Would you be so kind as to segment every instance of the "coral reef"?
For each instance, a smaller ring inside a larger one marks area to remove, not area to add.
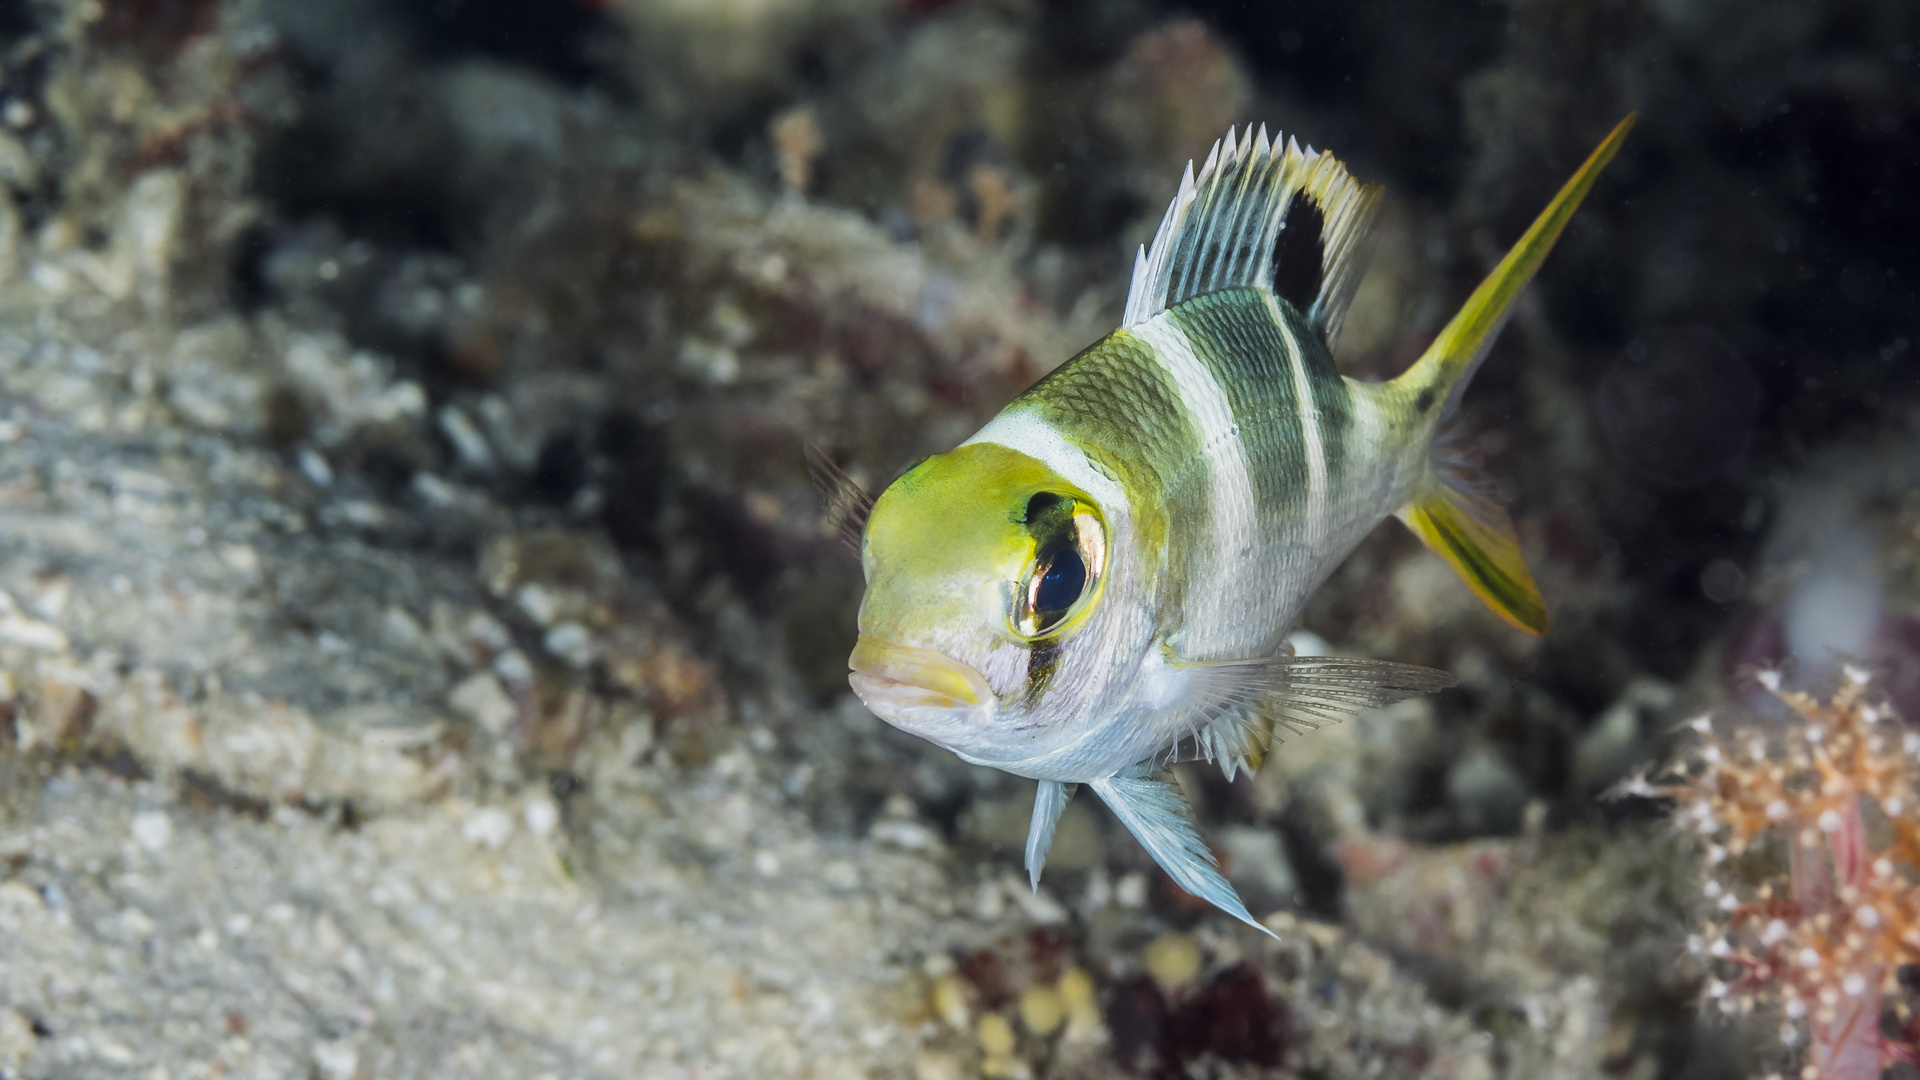
[[[1689,940],[1689,951],[1714,969],[1704,994],[1720,1011],[1741,1015],[1762,1007],[1779,1016],[1781,1044],[1806,1047],[1805,1080],[1871,1080],[1896,1061],[1920,1067],[1920,1023],[1901,973],[1920,961],[1920,734],[1869,693],[1870,673],[1850,665],[1830,701],[1782,688],[1779,671],[1761,671],[1759,681],[1793,712],[1792,719],[1773,729],[1752,725],[1726,730],[1704,715],[1689,724],[1700,738],[1678,765],[1680,777],[1656,786],[1632,783],[1627,790],[1673,799],[1682,827],[1699,837],[1706,867],[1701,891],[1709,923]],[[1882,1009],[1892,1016],[1892,1034],[1883,1034]]]

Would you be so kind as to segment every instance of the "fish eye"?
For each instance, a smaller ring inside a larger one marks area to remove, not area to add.
[[[1047,564],[1034,585],[1032,606],[1041,619],[1051,625],[1079,598],[1086,581],[1086,566],[1076,550],[1064,550],[1057,553]]]
[[[1051,493],[1041,493],[1028,501],[1025,524],[1035,539],[1035,556],[1018,586],[1011,615],[1014,629],[1023,637],[1036,638],[1054,631],[1086,605],[1082,601],[1090,595],[1104,565],[1106,533],[1097,515],[1082,503]]]

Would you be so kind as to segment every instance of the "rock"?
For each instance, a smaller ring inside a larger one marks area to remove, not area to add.
[[[343,1039],[315,1042],[311,1054],[313,1065],[325,1080],[352,1080],[356,1076],[359,1062],[358,1053],[352,1042]]]
[[[1024,1027],[1034,1035],[1044,1037],[1056,1030],[1065,1018],[1065,1005],[1059,993],[1054,988],[1041,986],[1028,989],[1021,997],[1018,1004],[1018,1011]]]
[[[1489,748],[1476,748],[1460,757],[1446,775],[1446,790],[1449,804],[1466,829],[1476,833],[1509,833],[1518,830],[1529,793],[1525,779],[1498,753]]]
[[[1242,826],[1230,826],[1218,830],[1214,837],[1216,849],[1225,856],[1229,879],[1251,910],[1267,910],[1293,904],[1297,887],[1297,880],[1277,830]]]
[[[289,1075],[432,1072],[456,1054],[474,1076],[568,1075],[600,1069],[643,1073],[673,1055],[745,1075],[864,1063],[905,1071],[923,1044],[898,1018],[900,958],[943,947],[947,933],[918,900],[945,887],[944,873],[921,857],[880,848],[847,852],[860,865],[853,886],[831,884],[807,823],[766,801],[757,777],[746,775],[656,794],[668,800],[647,812],[630,801],[576,806],[604,837],[568,872],[546,844],[477,845],[466,839],[474,819],[503,812],[438,803],[346,828],[296,809],[265,818],[201,809],[177,820],[165,860],[152,860],[103,822],[128,820],[161,791],[93,775],[49,785],[29,819],[0,819],[0,850],[8,853],[0,897],[0,1067],[56,1072],[84,1040],[93,1072],[119,1067],[102,1047],[138,1048],[139,1076],[158,1066],[179,1077],[210,1060],[240,1060]],[[783,869],[777,897],[763,889],[750,862],[693,855],[683,824],[736,797]],[[129,934],[122,916],[134,903],[151,928]],[[100,1006],[129,1000],[153,1003],[139,1014]],[[34,1024],[45,1023],[58,1038],[37,1038]],[[765,930],[780,945],[751,944]]]
[[[25,715],[16,718],[16,732],[20,749],[25,753],[35,750],[72,755],[77,752],[88,735],[99,703],[94,695],[69,677],[49,677],[42,680],[32,705]]]
[[[1598,793],[1622,779],[1637,765],[1649,759],[1654,751],[1654,736],[1660,729],[1660,721],[1674,706],[1676,695],[1671,687],[1655,680],[1640,680],[1630,685],[1619,699],[1598,717],[1575,745],[1572,762],[1574,783],[1583,791]]]
[[[130,830],[136,842],[151,854],[158,855],[166,849],[172,837],[172,823],[164,811],[148,810],[136,813],[131,819]]]
[[[543,839],[551,837],[560,823],[560,812],[551,800],[538,798],[529,801],[522,810],[522,819],[528,830],[535,836]]]
[[[448,705],[458,713],[491,735],[498,737],[506,735],[518,713],[518,708],[491,673],[482,672],[471,676],[457,685],[448,697]]]
[[[1190,17],[1177,17],[1137,34],[1108,75],[1100,103],[1101,125],[1125,145],[1144,173],[1159,176],[1176,171],[1188,161],[1203,161],[1214,141],[1222,138],[1230,125],[1245,125],[1254,88],[1229,43],[1202,21]]]
[[[500,808],[487,807],[476,810],[465,819],[461,826],[461,836],[470,843],[485,849],[500,849],[511,839],[514,829],[513,818]]]
[[[36,1040],[30,1021],[13,1008],[0,1010],[0,1063],[4,1063],[10,1069],[18,1069],[27,1059],[30,1053],[36,1049]]]
[[[1198,945],[1187,934],[1169,933],[1156,938],[1147,947],[1144,954],[1146,969],[1163,993],[1169,993],[1188,985],[1200,973],[1202,960]]]

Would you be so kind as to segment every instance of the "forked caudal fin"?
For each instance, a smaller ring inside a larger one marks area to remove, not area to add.
[[[1396,389],[1435,395],[1428,401],[1445,401],[1450,409],[1510,317],[1513,304],[1538,269],[1605,166],[1612,160],[1638,116],[1632,112],[1613,129],[1476,290],[1413,366],[1393,382]]]
[[[1615,155],[1638,116],[1630,113],[1600,144],[1426,350],[1420,359],[1391,385],[1392,394],[1420,415],[1438,418],[1449,415],[1512,312],[1513,303],[1528,284],[1602,170]],[[1492,498],[1475,489],[1477,483],[1458,463],[1436,458],[1428,480],[1411,502],[1396,512],[1430,549],[1447,561],[1481,600],[1515,627],[1537,635],[1547,630],[1545,602],[1527,568],[1508,514]]]

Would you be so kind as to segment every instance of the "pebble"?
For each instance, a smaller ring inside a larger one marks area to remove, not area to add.
[[[1068,911],[1045,890],[1031,891],[1025,884],[1010,879],[1004,891],[1014,899],[1028,919],[1037,925],[1043,926],[1064,924],[1068,918]]]
[[[531,663],[519,649],[507,649],[499,654],[493,663],[493,671],[503,682],[523,686],[532,682],[534,673]]]
[[[553,834],[559,822],[559,812],[557,807],[550,799],[536,798],[528,803],[522,811],[522,817],[529,831],[537,837],[545,838]]]
[[[560,611],[560,602],[550,591],[537,583],[529,583],[522,586],[515,594],[516,605],[531,619],[542,626],[549,626],[558,618]]]
[[[70,643],[65,632],[50,624],[15,614],[0,615],[0,641],[42,651],[60,653],[68,650]]]
[[[1077,967],[1071,967],[1063,971],[1056,983],[1056,989],[1064,1004],[1070,1009],[1085,1004],[1092,1004],[1095,999],[1095,989],[1091,978],[1084,970]]]
[[[1055,984],[1055,988],[1066,1010],[1066,1031],[1064,1037],[1068,1042],[1082,1043],[1099,1041],[1105,1034],[1104,1024],[1092,979],[1083,969],[1073,967],[1065,970]]]
[[[553,627],[544,637],[543,644],[547,651],[577,669],[585,669],[592,664],[596,652],[591,634],[584,626],[574,622],[565,622]]]
[[[492,450],[485,436],[468,416],[455,405],[447,405],[442,408],[437,417],[440,428],[464,464],[473,469],[489,469],[493,463]]]
[[[931,994],[933,1009],[936,1015],[954,1030],[964,1032],[969,1025],[971,1017],[965,989],[957,975],[949,973],[942,975],[934,980]]]
[[[1015,1046],[1015,1034],[1009,1021],[1001,1013],[988,1013],[980,1019],[976,1034],[982,1049],[988,1058],[1011,1058]]]
[[[988,881],[981,884],[977,893],[974,908],[974,915],[979,921],[990,922],[998,920],[1005,912],[1006,904],[1003,890],[999,881]]]
[[[1490,747],[1481,746],[1468,749],[1450,767],[1445,780],[1445,788],[1449,804],[1470,832],[1510,833],[1518,830],[1529,791],[1526,781],[1504,756]]]
[[[1149,974],[1162,991],[1169,994],[1191,983],[1200,972],[1202,959],[1199,946],[1191,936],[1176,932],[1161,935],[1147,946],[1144,958]]]
[[[1048,1036],[1060,1026],[1065,1017],[1065,1008],[1060,994],[1053,987],[1035,986],[1025,991],[1019,1002],[1019,1014],[1023,1024],[1035,1036]]]
[[[870,838],[877,842],[909,850],[929,850],[939,842],[939,836],[930,828],[917,822],[892,820],[882,820],[875,823],[870,830]]]
[[[156,810],[147,810],[134,814],[130,823],[130,830],[135,841],[150,854],[158,854],[168,846],[172,837],[172,823],[164,812]]]
[[[461,493],[459,488],[432,473],[422,471],[414,474],[412,481],[413,491],[423,499],[427,505],[439,509],[446,509],[453,506],[459,501]]]
[[[486,807],[475,811],[464,820],[461,827],[462,836],[470,843],[480,847],[496,850],[504,846],[511,837],[514,829],[512,818],[503,810],[493,807]]]
[[[358,1059],[357,1051],[351,1043],[343,1041],[318,1041],[312,1048],[312,1059],[318,1073],[327,1080],[353,1080],[357,1073]]]
[[[297,462],[302,472],[316,486],[324,488],[330,486],[333,480],[333,471],[324,457],[314,450],[304,449],[297,455]]]
[[[916,1060],[914,1067],[915,1080],[961,1080],[966,1075],[959,1061],[951,1055],[937,1052],[922,1053]]]
[[[0,1007],[0,1064],[12,1071],[35,1050],[37,1039],[27,1018],[12,1007]]]
[[[129,907],[121,913],[121,926],[128,935],[138,938],[145,938],[155,931],[156,925],[152,918],[138,908]]]
[[[488,733],[496,736],[505,735],[516,717],[518,709],[492,673],[480,672],[459,683],[448,696],[448,703],[451,708]]]

